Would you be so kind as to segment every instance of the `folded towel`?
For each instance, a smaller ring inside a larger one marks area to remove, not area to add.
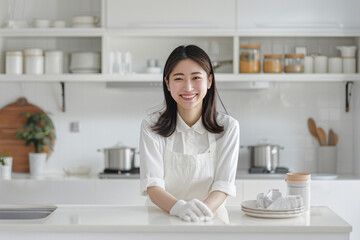
[[[263,193],[258,193],[256,203],[258,208],[266,209],[271,210],[289,210],[291,209],[303,207],[303,200],[301,196],[299,195],[292,195],[282,196],[281,191],[280,193],[278,189],[270,189],[266,195]]]

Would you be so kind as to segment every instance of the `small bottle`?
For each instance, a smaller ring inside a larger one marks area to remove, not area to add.
[[[287,172],[285,181],[287,182],[287,195],[300,195],[303,199],[303,200],[305,211],[309,211],[311,206],[310,186],[311,178],[311,174],[305,173],[288,173]]]
[[[125,74],[133,73],[132,72],[132,57],[130,52],[125,52]]]

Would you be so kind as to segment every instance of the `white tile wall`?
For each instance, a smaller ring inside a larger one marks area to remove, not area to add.
[[[269,89],[263,90],[239,90],[235,91],[219,89],[219,93],[229,113],[239,121],[241,126],[241,145],[250,145],[257,144],[260,139],[266,139],[273,144],[279,144],[284,147],[280,154],[280,165],[289,167],[293,171],[316,172],[317,143],[310,134],[307,127],[307,119],[312,116],[319,126],[323,127],[327,132],[330,127],[339,135],[338,158],[338,167],[339,173],[353,173],[353,146],[354,130],[359,137],[359,128],[354,129],[355,114],[355,108],[359,106],[359,99],[355,105],[352,100],[352,109],[349,113],[345,113],[344,106],[345,96],[344,83],[297,83],[271,83]],[[164,102],[161,88],[139,89],[110,89],[105,87],[105,83],[66,83],[66,113],[61,112],[61,89],[59,83],[0,83],[0,108],[14,101],[19,97],[24,96],[32,103],[51,113],[56,126],[57,140],[55,146],[55,151],[48,162],[47,169],[52,170],[59,170],[63,167],[86,165],[92,167],[94,172],[100,172],[103,168],[103,154],[96,149],[112,146],[119,141],[129,146],[138,147],[140,122],[145,114],[154,110]],[[239,168],[245,169],[249,167],[249,154],[247,149],[243,147],[240,151]],[[80,133],[70,133],[69,124],[74,121],[80,121]],[[354,165],[359,166],[357,157]],[[360,89],[355,87],[354,95]],[[223,111],[219,104],[218,111]],[[360,118],[357,112],[356,119]]]

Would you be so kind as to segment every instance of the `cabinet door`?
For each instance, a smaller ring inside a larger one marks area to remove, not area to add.
[[[200,27],[206,28],[209,27],[234,28],[235,22],[235,0],[229,0],[225,1],[219,0],[187,0],[183,1],[173,0],[154,0],[150,1],[146,0],[124,0],[120,1],[116,0],[108,0],[106,9],[107,17],[107,25],[109,28],[130,27]]]
[[[319,26],[321,28],[333,28],[343,24],[344,28],[359,27],[360,25],[360,15],[358,12],[360,8],[360,1],[356,0],[296,0],[254,0],[250,1],[246,0],[238,0],[237,9],[238,7],[238,27],[241,28],[266,27],[272,28],[273,27],[289,26],[293,31],[295,28]]]

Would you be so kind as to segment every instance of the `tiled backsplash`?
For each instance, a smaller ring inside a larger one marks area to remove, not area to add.
[[[219,93],[229,113],[240,122],[241,132],[241,146],[255,145],[265,138],[270,144],[278,144],[284,147],[280,154],[280,165],[288,167],[293,171],[317,172],[316,162],[318,145],[315,139],[311,136],[307,127],[307,119],[312,116],[318,125],[324,128],[327,133],[330,127],[339,135],[338,152],[338,173],[352,173],[354,165],[360,173],[359,160],[353,161],[354,157],[360,154],[352,147],[355,139],[359,144],[360,132],[354,123],[360,119],[359,112],[355,113],[356,106],[360,106],[359,98],[353,98],[350,113],[345,113],[345,83],[293,83],[270,83],[270,88],[262,90],[225,90],[219,89]],[[63,167],[83,165],[91,166],[94,172],[101,171],[104,165],[102,153],[96,150],[106,147],[113,146],[119,141],[128,146],[138,147],[140,123],[144,115],[157,109],[163,101],[162,89],[158,88],[142,89],[120,89],[106,88],[104,83],[66,83],[66,113],[61,112],[61,88],[59,83],[0,83],[0,108],[14,101],[19,97],[24,96],[30,102],[51,113],[56,127],[57,139],[54,152],[48,162],[47,170],[59,170]],[[249,151],[243,147],[240,151],[239,169],[245,169],[249,168]],[[75,121],[80,122],[80,133],[71,133],[69,127],[70,123]],[[359,87],[355,85],[353,95],[360,91]],[[219,103],[218,111],[224,111]]]

